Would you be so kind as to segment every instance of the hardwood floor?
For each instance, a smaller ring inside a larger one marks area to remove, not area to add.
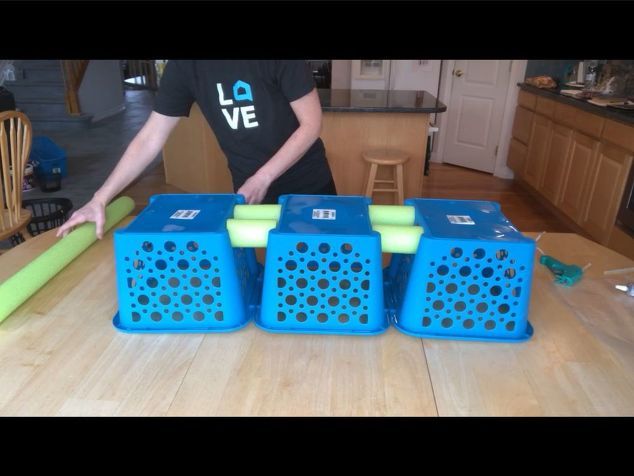
[[[465,199],[494,201],[500,203],[503,212],[512,223],[523,232],[539,231],[556,232],[571,232],[572,230],[536,200],[522,187],[511,180],[500,179],[489,174],[451,165],[432,163],[429,176],[424,179],[424,198],[442,198]],[[136,214],[147,205],[149,197],[154,194],[173,193],[184,193],[179,188],[166,184],[162,163],[149,170],[123,193],[134,199],[137,205]]]

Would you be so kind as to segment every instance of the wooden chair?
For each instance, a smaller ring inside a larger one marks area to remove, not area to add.
[[[391,149],[375,149],[362,152],[362,156],[365,161],[370,164],[370,168],[369,175],[365,190],[365,195],[371,198],[374,192],[392,192],[396,194],[398,198],[398,204],[403,204],[404,198],[403,166],[409,159],[409,155],[402,151]],[[377,172],[379,166],[388,166],[393,167],[393,180],[380,180],[376,179]],[[375,188],[375,184],[384,184],[391,185],[396,188]]]
[[[25,240],[31,238],[26,228],[31,219],[31,212],[22,208],[22,197],[24,173],[29,157],[32,141],[32,126],[26,115],[16,111],[6,111],[0,113],[0,242],[18,234]]]

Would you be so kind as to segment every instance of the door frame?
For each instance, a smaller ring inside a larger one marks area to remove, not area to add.
[[[506,162],[510,143],[511,135],[519,88],[510,86],[524,81],[527,64],[527,60],[511,60],[511,70],[505,98],[504,110],[498,143],[498,152],[496,157],[493,175],[500,178],[511,179],[514,175],[512,170],[506,166]],[[450,102],[454,77],[452,73],[455,67],[456,59],[443,61],[441,72],[441,79],[439,100],[448,106]],[[438,134],[437,151],[432,151],[431,158],[432,162],[444,163],[445,143],[447,139],[447,113],[438,115],[440,120],[436,124],[439,128]]]

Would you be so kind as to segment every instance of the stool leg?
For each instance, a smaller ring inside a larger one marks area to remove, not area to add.
[[[399,163],[396,167],[397,182],[398,198],[398,205],[403,205],[404,201],[404,194],[403,171],[403,165]]]
[[[365,197],[366,196],[371,198],[373,193],[374,185],[374,184],[376,177],[378,167],[377,164],[371,164],[367,185],[366,183]]]

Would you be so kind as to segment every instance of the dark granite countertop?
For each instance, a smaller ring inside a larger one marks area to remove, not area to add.
[[[436,113],[446,111],[447,107],[431,94],[425,91],[416,91],[394,90],[389,91],[381,90],[333,89],[318,89],[322,110],[326,112],[382,112],[415,113]]]
[[[577,107],[581,109],[609,119],[621,122],[630,125],[634,125],[634,111],[630,112],[617,110],[612,108],[599,106],[589,103],[585,100],[564,96],[559,93],[560,89],[573,89],[564,87],[555,89],[542,89],[523,83],[518,83],[519,89],[538,95],[566,104]]]

